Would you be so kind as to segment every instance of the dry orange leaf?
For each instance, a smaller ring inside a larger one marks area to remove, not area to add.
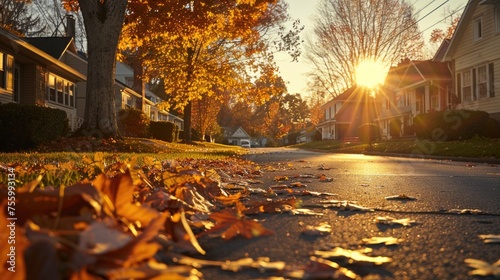
[[[211,229],[204,234],[207,234],[217,232],[222,232],[220,236],[224,239],[231,239],[239,235],[249,239],[255,237],[274,234],[275,233],[265,228],[259,223],[255,221],[251,220],[247,220],[244,216],[236,215],[235,210],[226,209],[220,212],[210,214],[209,218],[215,221],[216,225]]]

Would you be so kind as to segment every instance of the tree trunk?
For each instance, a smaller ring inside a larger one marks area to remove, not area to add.
[[[125,10],[127,5],[127,0],[106,0],[102,1],[94,0],[79,0],[79,4],[83,15],[87,36],[88,62],[86,98],[84,121],[79,130],[80,134],[101,138],[121,138],[117,127],[115,107],[115,83],[116,55],[118,42],[125,14]]]
[[[192,143],[191,126],[192,103],[190,99],[187,104],[184,108],[184,135],[183,142],[188,143]],[[186,85],[189,87],[191,84],[193,76],[194,58],[195,51],[193,47],[188,47],[187,50],[187,67],[186,72],[187,70]]]

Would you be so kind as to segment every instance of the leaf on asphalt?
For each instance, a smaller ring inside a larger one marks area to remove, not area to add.
[[[417,200],[417,198],[415,197],[411,197],[404,194],[400,194],[398,195],[394,195],[385,197],[386,200]]]
[[[314,256],[311,256],[309,261],[302,269],[285,271],[284,274],[290,278],[299,279],[324,279],[361,280],[362,278],[354,272],[346,268],[342,267],[338,264],[332,261],[321,258],[318,258]]]
[[[475,269],[468,273],[469,275],[484,276],[493,276],[497,278],[500,278],[500,259],[494,263],[492,264],[489,263],[481,260],[469,258],[464,260],[464,261],[469,267]]]
[[[484,243],[500,243],[500,235],[489,234],[485,234],[483,235],[479,235],[479,238],[483,240]]]
[[[463,214],[482,214],[483,212],[481,210],[477,209],[452,209],[447,212],[449,213],[462,215]]]
[[[221,237],[224,239],[231,239],[239,235],[248,239],[261,236],[274,234],[275,233],[265,228],[259,223],[255,221],[246,219],[245,217],[240,214],[235,213],[235,211],[231,209],[224,209],[223,211],[210,214],[208,217],[216,222],[215,226],[211,229],[202,234],[208,234],[221,232]]]
[[[389,246],[390,245],[397,245],[402,241],[404,240],[392,237],[373,237],[369,238],[366,238],[362,239],[363,243],[366,244],[373,245],[384,244]]]
[[[337,208],[340,210],[361,211],[366,212],[370,212],[374,211],[374,209],[356,204],[355,202],[343,200],[344,201],[334,200],[326,200],[318,202],[325,205],[324,206],[324,207],[331,208]]]
[[[250,268],[257,269],[261,272],[270,271],[281,271],[285,269],[287,263],[280,261],[272,262],[269,258],[263,257],[255,259],[249,258],[243,258],[238,260],[214,261],[210,260],[198,259],[182,255],[174,254],[169,254],[173,256],[173,260],[175,263],[192,266],[199,269],[199,268],[208,267],[214,266],[219,267],[224,270],[235,272]]]
[[[325,213],[316,212],[310,209],[301,208],[299,209],[294,209],[290,210],[290,213],[293,215],[299,215],[316,216],[323,216],[324,214]]]
[[[314,255],[319,257],[328,259],[333,258],[346,258],[349,262],[360,263],[364,263],[371,264],[380,265],[391,262],[392,258],[380,256],[372,257],[365,254],[373,251],[369,248],[365,248],[364,250],[350,250],[337,247],[329,251],[324,251],[318,250],[314,251]]]
[[[410,218],[397,219],[387,216],[385,217],[378,217],[376,218],[376,222],[380,224],[391,225],[395,225],[410,226],[415,223],[417,223],[415,221],[410,219]]]
[[[134,267],[123,268],[119,268],[106,272],[106,279],[162,279],[183,280],[181,279],[190,280],[198,280],[203,278],[202,274],[197,270],[189,266],[168,266],[165,264],[156,262],[155,260],[151,260],[146,263],[144,263]]]
[[[279,182],[283,181],[287,181],[289,180],[288,176],[275,176],[274,179],[275,181]]]
[[[310,225],[306,225],[304,229],[302,231],[303,234],[310,236],[322,236],[328,234],[330,234],[332,231],[332,226],[327,223],[320,223],[319,225],[315,226]]]
[[[246,208],[242,210],[242,213],[246,214],[273,213],[280,213],[290,211],[297,208],[301,203],[301,201],[295,198],[291,198],[287,199],[276,199],[264,201],[258,201],[249,203]]]
[[[333,178],[329,177],[328,178],[325,174],[321,174],[319,177],[319,181],[322,182],[332,182],[333,180]]]
[[[318,192],[306,190],[301,190],[297,192],[294,192],[294,194],[303,195],[303,196],[308,195],[319,197],[322,196],[338,196],[338,194],[331,193],[325,192]]]
[[[233,205],[241,199],[242,195],[241,191],[237,193],[225,196],[212,196],[215,200],[225,206],[229,206]]]

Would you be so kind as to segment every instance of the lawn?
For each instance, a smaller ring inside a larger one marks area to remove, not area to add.
[[[73,138],[68,139],[62,139],[46,145],[41,146],[32,151],[15,153],[0,153],[0,168],[4,169],[8,166],[16,168],[16,179],[19,186],[36,179],[41,176],[40,187],[51,186],[70,185],[86,178],[91,180],[100,173],[114,168],[120,164],[124,166],[139,166],[156,164],[165,160],[198,160],[206,161],[235,159],[248,151],[238,146],[232,146],[214,143],[198,142],[191,144],[172,143],[151,139],[126,139],[122,141],[99,140],[87,138]],[[7,182],[7,172],[0,172],[0,182]]]
[[[295,145],[294,147],[328,152],[349,153],[364,153],[368,151],[383,153],[392,153],[418,155],[435,156],[461,157],[484,158],[491,158],[500,159],[500,139],[491,139],[475,138],[470,140],[450,142],[439,142],[428,140],[405,140],[374,142],[371,146],[367,143],[346,143],[336,140],[326,140],[314,142]]]

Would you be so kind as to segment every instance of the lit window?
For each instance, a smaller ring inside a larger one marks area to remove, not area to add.
[[[479,19],[474,20],[473,25],[473,30],[474,40],[478,40],[482,39],[483,33],[482,35],[483,31],[482,26],[482,22],[481,18],[477,18]]]

